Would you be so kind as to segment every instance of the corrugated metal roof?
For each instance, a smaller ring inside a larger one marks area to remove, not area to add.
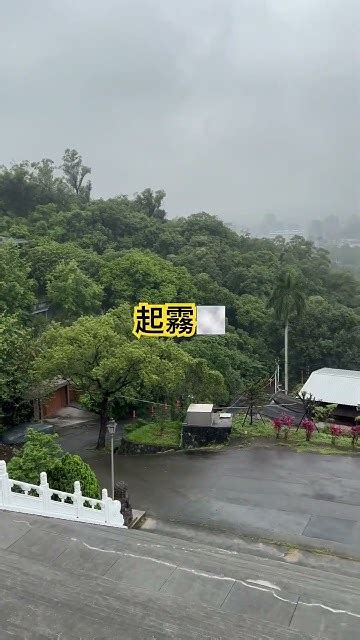
[[[317,401],[326,403],[356,406],[360,405],[360,371],[328,368],[323,368],[313,372],[308,379],[300,391],[314,396]]]

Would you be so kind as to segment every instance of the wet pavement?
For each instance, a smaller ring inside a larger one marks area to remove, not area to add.
[[[296,453],[286,448],[266,444],[262,446],[233,447],[215,451],[170,452],[165,454],[131,456],[115,455],[115,478],[127,481],[133,506],[144,511],[155,520],[240,535],[246,535],[312,547],[329,549],[349,555],[359,556],[360,530],[360,461],[358,457],[344,456],[328,456]],[[81,454],[95,470],[102,486],[110,488],[110,453],[93,450],[97,435],[97,423],[74,427],[73,431],[60,437],[64,449]]]
[[[360,613],[360,579],[337,566],[336,570],[299,566],[285,558],[281,561],[240,552],[230,552],[216,546],[176,539],[142,530],[120,529],[0,510],[0,551],[1,571],[0,594],[0,637],[22,640],[112,640],[117,637],[132,640],[240,640],[358,640]]]

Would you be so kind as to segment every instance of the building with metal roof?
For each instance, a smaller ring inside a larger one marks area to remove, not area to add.
[[[312,373],[300,391],[300,393],[305,393],[314,397],[316,401],[328,404],[336,404],[355,408],[360,407],[360,371],[328,368],[320,368]]]

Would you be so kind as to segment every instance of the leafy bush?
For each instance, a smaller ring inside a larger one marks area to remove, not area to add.
[[[284,434],[284,439],[286,440],[288,439],[288,435],[290,428],[294,426],[294,418],[291,416],[283,414],[282,416],[278,417],[273,420],[273,425],[276,432],[276,437],[279,438],[280,432],[283,428]]]
[[[327,422],[332,420],[333,418],[334,413],[337,408],[337,404],[330,404],[324,407],[319,406],[315,408],[314,413],[315,420],[318,422]]]
[[[28,429],[27,434],[26,442],[22,449],[12,458],[8,464],[8,472],[10,478],[32,484],[39,484],[40,473],[44,471],[49,473],[59,460],[63,454],[63,450],[56,442],[58,434],[51,435],[41,433],[32,429]]]
[[[343,430],[341,426],[339,425],[332,425],[330,429],[331,439],[332,444],[335,444],[336,440],[336,438],[338,438],[343,435]]]
[[[360,425],[355,425],[357,426],[353,426],[351,430],[352,438],[352,445],[355,446],[358,442],[358,440],[360,436]]]
[[[312,435],[316,429],[316,425],[315,425],[314,421],[308,418],[306,418],[302,421],[301,426],[304,430],[305,428],[306,434],[306,440],[310,442]]]
[[[41,433],[32,429],[28,429],[25,445],[10,461],[7,466],[9,475],[12,479],[38,485],[40,480],[40,472],[46,471],[50,487],[62,491],[73,493],[75,480],[80,480],[83,494],[88,497],[98,498],[100,494],[98,481],[92,469],[77,455],[64,454],[61,446],[57,444],[58,434],[50,435]]]
[[[82,494],[87,497],[96,498],[100,498],[100,487],[96,476],[94,472],[88,464],[82,460],[79,455],[65,454],[52,468],[48,475],[48,479],[50,487],[61,491],[72,493],[74,492],[74,482],[78,480],[81,485]]]

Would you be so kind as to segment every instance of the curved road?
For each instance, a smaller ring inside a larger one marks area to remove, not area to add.
[[[264,446],[232,447],[218,451],[194,451],[152,455],[126,456],[115,455],[115,477],[127,481],[132,505],[159,521],[168,521],[241,535],[246,534],[297,543],[301,542],[320,547],[338,548],[348,553],[359,549],[360,537],[360,461],[358,456],[329,456],[296,453],[284,447],[263,444]],[[69,434],[59,437],[64,449],[79,453],[96,471],[102,486],[110,487],[110,453],[94,451],[98,425],[89,423],[72,429]]]

